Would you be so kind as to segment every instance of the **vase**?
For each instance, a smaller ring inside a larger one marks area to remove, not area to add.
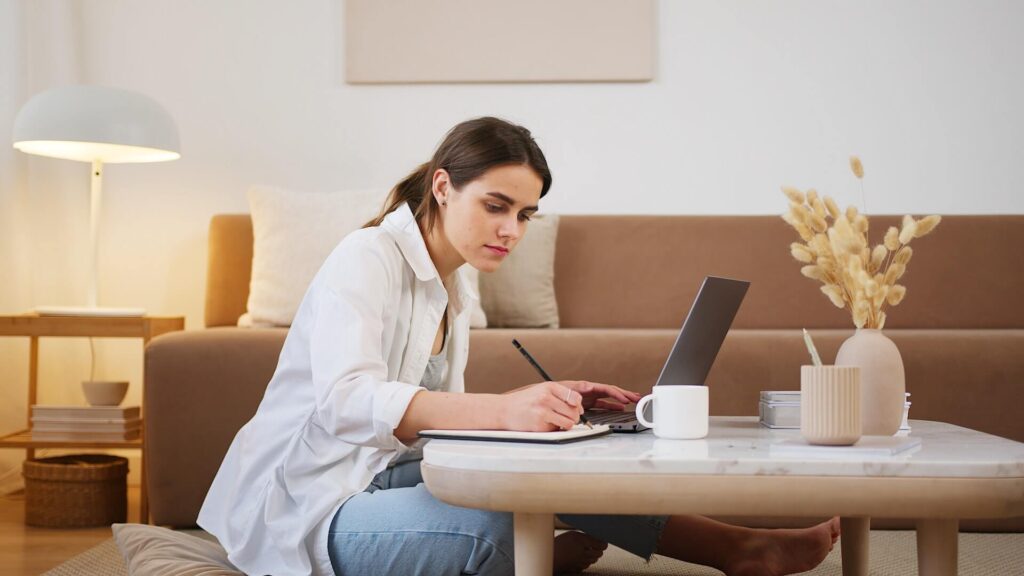
[[[856,333],[842,344],[836,358],[835,365],[857,366],[861,367],[861,400],[862,434],[869,435],[892,436],[899,430],[902,422],[905,400],[905,378],[904,367],[900,353],[895,344],[878,329],[857,329]]]

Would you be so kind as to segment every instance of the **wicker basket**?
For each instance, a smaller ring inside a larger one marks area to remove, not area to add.
[[[26,498],[25,517],[26,525],[63,528],[108,525],[117,522],[125,522],[127,515],[127,485],[128,460],[122,457],[90,454],[86,455],[71,455],[28,460],[24,461],[23,472]]]

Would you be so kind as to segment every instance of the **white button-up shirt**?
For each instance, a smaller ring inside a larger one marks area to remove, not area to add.
[[[392,459],[409,449],[393,435],[415,393],[424,389],[411,383],[420,383],[446,306],[450,303],[451,339],[447,348],[446,390],[461,392],[468,353],[470,299],[475,299],[460,271],[446,289],[434,266],[411,210],[404,204],[386,217],[381,226],[352,231],[331,253],[311,283],[290,328],[275,371],[256,414],[236,435],[210,488],[198,518],[199,525],[217,537],[235,566],[250,574],[334,574],[327,550],[327,533],[334,514],[348,498],[364,490]]]

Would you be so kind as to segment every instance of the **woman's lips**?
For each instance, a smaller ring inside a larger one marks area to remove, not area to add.
[[[484,246],[493,253],[501,256],[505,256],[509,253],[508,249],[503,248],[489,245]]]

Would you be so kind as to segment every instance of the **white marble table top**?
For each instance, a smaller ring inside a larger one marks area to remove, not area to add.
[[[844,456],[840,458],[818,455],[784,456],[772,452],[770,445],[800,439],[799,430],[769,429],[761,426],[756,417],[712,417],[708,438],[700,440],[668,440],[656,438],[650,430],[637,434],[615,433],[576,443],[556,445],[450,440],[431,440],[424,448],[424,462],[433,466],[474,471],[565,474],[580,473],[622,474],[645,473],[712,475],[848,476],[976,478],[1024,478],[1024,444],[946,423],[918,420],[910,420],[910,436],[921,438],[921,445],[899,454],[888,456]]]

